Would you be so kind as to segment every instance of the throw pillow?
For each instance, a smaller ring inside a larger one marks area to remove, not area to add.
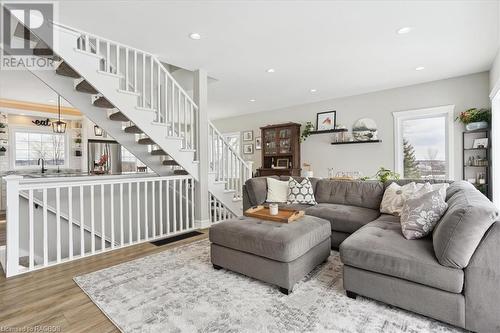
[[[266,202],[286,203],[288,195],[288,181],[282,181],[275,179],[271,178],[267,178],[267,195]]]
[[[447,204],[444,200],[439,190],[436,190],[417,197],[408,199],[405,203],[402,210],[400,220],[403,234],[406,239],[416,239],[424,237],[432,232],[435,226],[447,209]]]
[[[427,193],[435,191],[439,191],[439,193],[445,202],[446,198],[446,192],[449,185],[448,183],[442,183],[430,184],[429,182],[425,182],[425,183],[416,184],[418,188],[418,190],[412,195],[412,199],[423,195]]]
[[[399,216],[406,200],[412,196],[418,189],[417,185],[414,182],[401,186],[394,182],[386,188],[380,207],[380,212],[383,213]]]
[[[313,205],[317,204],[315,200],[314,191],[311,182],[308,178],[304,178],[303,180],[299,182],[293,178],[291,176],[288,183],[289,192],[288,190],[288,197],[287,204],[308,204]]]

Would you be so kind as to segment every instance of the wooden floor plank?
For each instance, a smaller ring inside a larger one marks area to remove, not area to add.
[[[0,327],[16,328],[25,327],[33,327],[38,325],[59,327],[61,332],[120,332],[113,324],[81,290],[72,279],[76,276],[86,274],[132,260],[204,239],[208,237],[208,230],[201,230],[204,234],[158,247],[149,243],[145,243],[63,264],[12,278],[6,279],[2,273],[0,277]],[[2,224],[0,222],[0,233],[6,229],[1,229]]]

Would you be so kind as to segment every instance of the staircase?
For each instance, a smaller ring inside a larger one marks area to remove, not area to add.
[[[55,64],[55,70],[32,70],[34,74],[105,131],[152,170],[161,176],[180,174],[188,174],[198,181],[208,181],[208,192],[234,215],[242,215],[242,185],[252,175],[251,166],[239,156],[212,124],[200,124],[198,107],[191,97],[176,81],[156,56],[141,50],[57,23],[52,23],[56,42],[51,45],[31,34],[31,39],[36,45],[33,51],[33,55],[51,58]],[[209,175],[199,175],[198,144],[208,145],[209,159]],[[198,137],[199,126],[209,126],[209,138]],[[24,39],[24,27],[19,23],[14,34]]]

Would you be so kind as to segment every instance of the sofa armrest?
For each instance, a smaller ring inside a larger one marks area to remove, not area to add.
[[[499,307],[500,301],[500,222],[496,221],[490,228],[481,241],[465,270],[465,292],[466,314],[466,328],[473,331],[482,332],[500,332],[500,311]]]

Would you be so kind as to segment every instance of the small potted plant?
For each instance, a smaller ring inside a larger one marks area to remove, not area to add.
[[[0,148],[0,156],[4,156],[6,152],[6,148],[3,146],[1,147]]]
[[[390,179],[399,180],[400,176],[398,173],[392,171],[392,170],[382,167],[381,167],[375,176],[380,182],[384,183]]]
[[[491,121],[491,110],[483,108],[479,109],[475,108],[472,108],[467,110],[460,113],[456,119],[465,125],[467,131],[476,130],[481,129],[488,128]]]
[[[300,136],[300,141],[301,143],[306,141],[307,137],[309,137],[310,136],[313,129],[314,129],[314,124],[313,126],[312,122],[306,122],[305,127]]]

